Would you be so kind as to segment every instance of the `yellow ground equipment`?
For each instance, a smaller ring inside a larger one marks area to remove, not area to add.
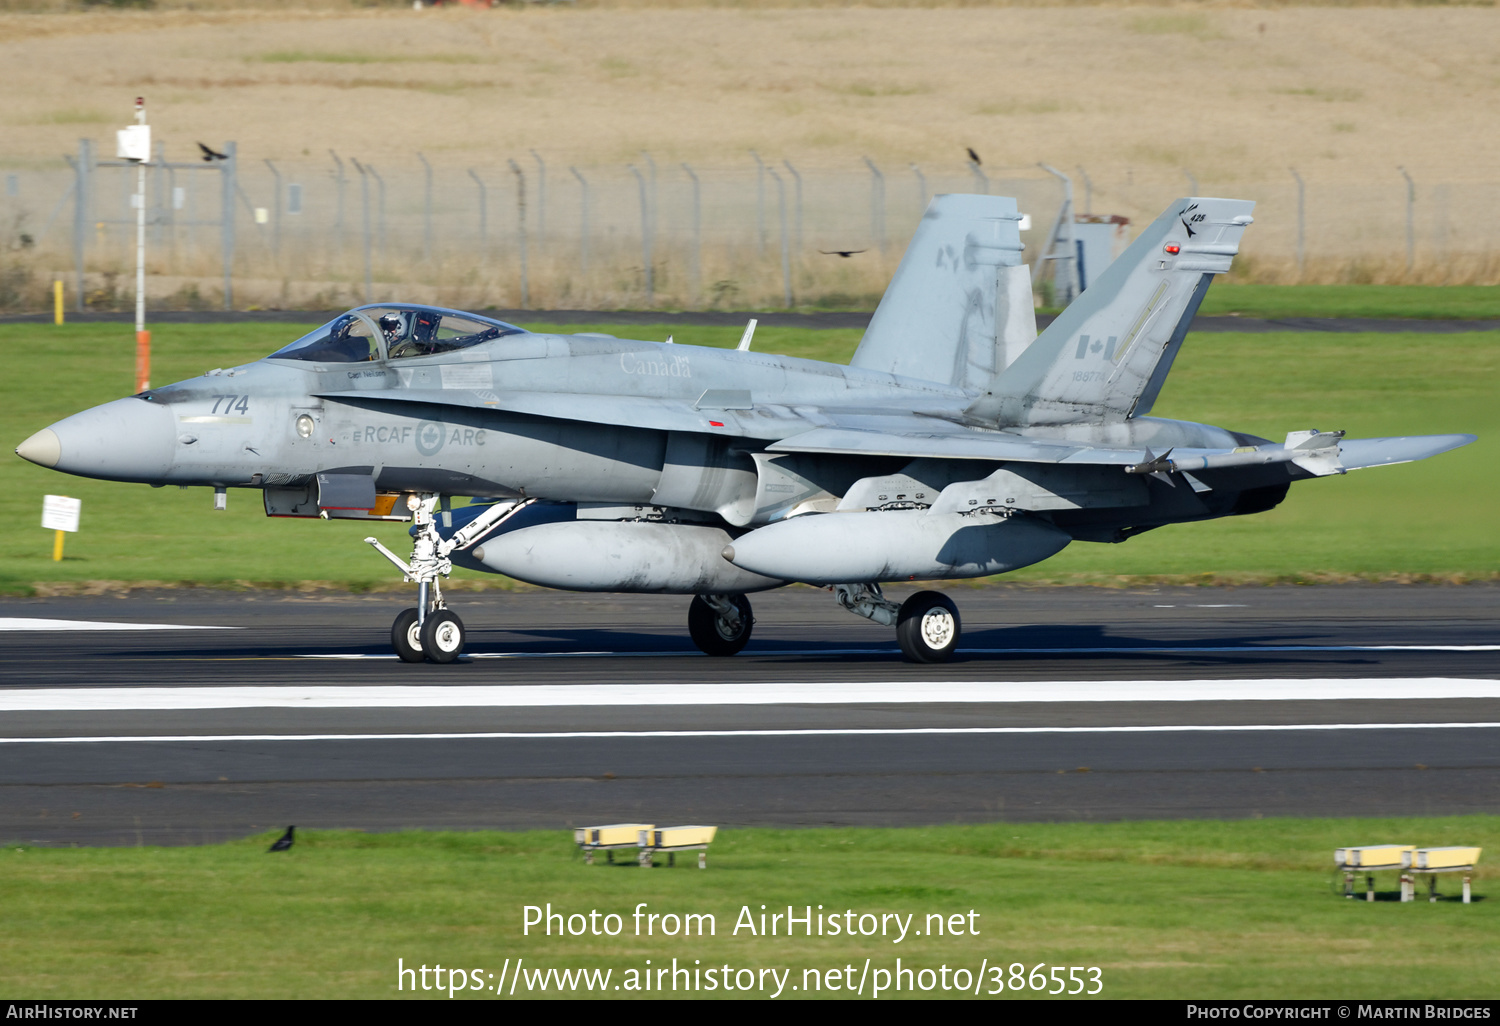
[[[1402,860],[1401,901],[1414,901],[1416,875],[1425,875],[1429,882],[1429,902],[1437,902],[1437,873],[1462,873],[1462,902],[1471,903],[1471,879],[1482,849],[1478,847],[1461,846],[1419,848],[1404,854]]]
[[[613,863],[613,850],[624,848],[639,848],[643,842],[644,835],[654,829],[654,824],[622,823],[602,826],[575,828],[575,841],[583,851],[585,864],[592,864],[595,850],[606,850],[608,861]]]
[[[1335,849],[1334,860],[1344,874],[1345,881],[1344,896],[1351,899],[1354,895],[1354,878],[1360,871],[1366,874],[1366,900],[1371,902],[1375,900],[1374,896],[1373,873],[1378,870],[1402,870],[1406,864],[1403,860],[1416,850],[1414,845],[1382,844]]]
[[[699,850],[698,864],[700,869],[706,868],[706,849],[716,836],[717,826],[688,825],[684,826],[641,829],[638,841],[640,850],[639,861],[642,868],[652,868],[654,853],[665,852],[669,854],[669,865],[675,865],[675,855],[676,851]]]

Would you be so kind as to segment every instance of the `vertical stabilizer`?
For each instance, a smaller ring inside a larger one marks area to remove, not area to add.
[[[1213,275],[1228,270],[1245,227],[1252,222],[1253,201],[1189,197],[1175,202],[1130,245],[1014,362],[999,373],[988,390],[968,411],[976,419],[1012,426],[1116,421],[1149,413]]]
[[[982,388],[1005,366],[1009,350],[1021,351],[1035,334],[1029,276],[1024,269],[1015,199],[954,193],[933,198],[851,361],[853,366],[931,381]],[[1024,289],[1024,304],[1015,298]]]

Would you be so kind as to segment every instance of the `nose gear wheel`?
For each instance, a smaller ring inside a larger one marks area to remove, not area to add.
[[[372,536],[364,540],[401,571],[403,581],[418,584],[418,606],[401,611],[392,625],[392,646],[401,661],[413,663],[428,660],[439,663],[453,662],[462,653],[465,637],[464,625],[458,616],[446,608],[439,579],[449,576],[452,569],[451,554],[471,547],[506,519],[535,500],[495,503],[445,540],[437,528],[435,512],[441,497],[436,494],[410,495],[407,504],[413,515],[413,552],[409,563],[401,559]]]

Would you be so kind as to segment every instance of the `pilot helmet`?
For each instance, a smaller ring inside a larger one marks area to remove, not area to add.
[[[400,314],[395,312],[387,312],[380,317],[378,323],[380,328],[386,333],[391,334],[398,332],[403,327],[403,320]]]

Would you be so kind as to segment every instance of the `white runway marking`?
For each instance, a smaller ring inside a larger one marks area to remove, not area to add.
[[[1425,700],[1452,698],[1500,699],[1500,680],[1449,678],[1353,678],[1349,679],[1276,679],[1107,681],[841,682],[790,683],[784,682],[647,684],[501,685],[329,685],[177,687],[103,687],[0,690],[0,712],[229,709],[242,708],[484,708],[991,703],[1192,701]]]
[[[36,618],[0,618],[0,632],[79,631],[137,631],[160,630],[231,630],[240,628],[174,624],[132,623]]]
[[[0,737],[0,744],[157,743],[174,742],[203,743],[303,741],[639,739],[764,737],[1069,734],[1185,733],[1447,729],[1498,729],[1500,722],[1435,722],[1431,723],[1363,723],[1247,725],[1173,725],[1056,727],[888,728],[829,728],[742,730],[582,731],[554,732],[470,732],[326,734],[160,735],[136,736]]]
[[[1393,644],[1389,645],[1263,645],[1192,646],[1146,645],[1101,647],[961,648],[956,651],[961,655],[1109,655],[1132,654],[1243,654],[1308,652],[1500,652],[1500,644],[1456,645]],[[647,658],[702,657],[698,650],[680,649],[663,651],[566,651],[544,652],[467,652],[460,658],[479,660],[511,660],[579,658]],[[896,647],[884,648],[822,649],[747,649],[741,657],[801,657],[862,655],[891,656],[900,652]],[[301,653],[294,658],[338,660],[397,660],[394,652],[370,653]]]

